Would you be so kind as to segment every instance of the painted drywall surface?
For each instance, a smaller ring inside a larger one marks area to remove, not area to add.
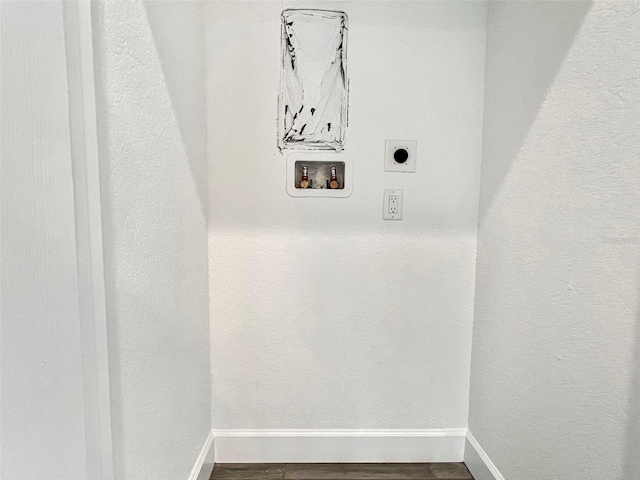
[[[208,148],[210,163],[210,224],[209,235],[212,389],[212,421],[215,428],[449,428],[466,427],[482,119],[486,6],[480,3],[378,2],[210,2],[206,16]],[[285,157],[276,148],[276,117],[279,80],[281,10],[293,6],[344,10],[349,17],[348,64],[350,87],[350,107],[345,152],[354,158],[354,193],[347,199],[290,198],[285,189]],[[413,139],[418,141],[418,171],[415,175],[383,172],[384,139]],[[404,221],[382,221],[383,188],[405,188]]]
[[[615,2],[589,4],[578,2],[492,2],[489,8],[484,146],[480,213],[469,429],[505,478],[591,480],[602,478],[624,480],[640,478],[640,444],[638,439],[640,312],[640,169],[637,150],[640,139],[639,13],[637,3]],[[530,103],[533,94],[540,102]]]
[[[142,2],[112,1],[94,4],[94,32],[103,192],[104,240],[112,398],[115,474],[118,479],[172,479],[187,478],[210,431],[210,380],[209,365],[206,208],[202,203],[198,172],[206,171],[203,154],[205,138],[196,125],[204,125],[203,110],[196,106],[204,99],[202,3],[194,2],[155,2],[145,6]],[[175,78],[181,78],[187,90],[174,96]],[[184,50],[172,51],[170,39],[176,41]]]
[[[74,209],[62,1],[41,2],[4,2],[0,3],[2,84],[1,133],[1,245],[0,256],[1,374],[0,423],[1,445],[0,478],[8,480],[82,480],[87,478],[81,345],[76,254]]]

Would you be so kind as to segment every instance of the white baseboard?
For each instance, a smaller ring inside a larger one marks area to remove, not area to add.
[[[187,480],[209,480],[211,474],[214,466],[214,454],[215,448],[213,431],[210,432],[198,456],[195,464]]]
[[[467,429],[455,429],[411,430],[220,430],[213,430],[215,442],[215,463],[350,463],[361,462],[365,463],[398,462],[463,462],[466,435]]]
[[[505,480],[503,476],[471,433],[467,431],[467,440],[464,457],[464,461],[467,467],[476,480]]]

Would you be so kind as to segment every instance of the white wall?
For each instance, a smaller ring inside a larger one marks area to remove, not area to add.
[[[0,2],[1,56],[1,152],[0,156],[1,222],[0,274],[1,358],[0,432],[1,436],[0,477],[4,480],[84,480],[88,475],[85,435],[85,419],[75,231],[74,198],[67,95],[67,76],[62,2]]]
[[[210,196],[209,238],[212,388],[212,420],[215,428],[302,428],[465,428],[467,416],[483,98],[485,7],[482,3],[426,2],[210,2],[206,16],[208,137]],[[287,6],[342,9],[349,15],[348,66],[350,82],[350,112],[346,151],[355,160],[354,194],[348,199],[290,198],[285,191],[285,157],[276,149],[276,116],[280,53],[280,12]],[[384,140],[417,139],[419,156],[417,174],[395,174],[383,172]],[[404,221],[384,222],[381,218],[383,188],[405,188]]]
[[[115,475],[117,479],[174,479],[187,478],[210,431],[210,379],[209,366],[207,245],[206,188],[206,168],[204,126],[204,57],[202,4],[198,2],[170,2],[111,1],[94,4],[94,26],[104,222],[104,241],[112,396]]]
[[[628,480],[640,477],[640,446],[638,417],[640,413],[640,201],[638,157],[640,107],[639,47],[640,16],[637,3],[625,2],[492,2],[489,9],[484,140],[469,429],[506,479]]]

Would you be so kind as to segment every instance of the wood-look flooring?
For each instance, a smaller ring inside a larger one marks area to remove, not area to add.
[[[210,479],[215,480],[358,480],[413,480],[436,479],[461,480],[472,480],[473,478],[463,463],[409,463],[365,464],[350,463],[348,464],[216,464]]]

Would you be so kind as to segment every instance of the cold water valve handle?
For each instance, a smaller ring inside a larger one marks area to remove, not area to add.
[[[336,168],[335,166],[331,166],[330,170],[331,172],[329,185],[331,189],[337,189],[339,185],[337,179],[337,175]]]

